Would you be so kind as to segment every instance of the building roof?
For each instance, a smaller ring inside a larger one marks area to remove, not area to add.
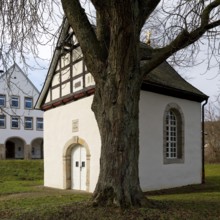
[[[201,102],[208,99],[208,96],[203,93],[199,90],[193,86],[180,76],[174,68],[166,62],[164,62],[161,64],[148,74],[143,81],[142,88],[143,90],[150,91],[161,94],[168,95],[189,100]]]
[[[4,78],[7,74],[11,74],[15,73],[15,69],[17,69],[19,72],[20,73],[22,74],[29,84],[33,87],[35,91],[39,94],[39,92],[37,88],[36,87],[28,77],[18,65],[17,63],[14,63],[9,69],[0,76],[0,79]]]
[[[65,20],[64,18],[62,25],[60,33],[55,50],[53,54],[52,60],[51,60],[47,75],[42,89],[39,96],[35,106],[36,109],[40,109],[42,105],[48,90],[50,86],[50,83],[53,78],[53,74],[55,73],[56,66],[61,54],[61,50],[56,49],[57,47],[61,45],[63,41],[64,41],[69,29],[69,25],[66,18]]]

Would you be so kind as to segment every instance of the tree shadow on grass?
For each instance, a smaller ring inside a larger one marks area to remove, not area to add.
[[[201,192],[207,193],[216,192],[220,192],[220,176],[210,176],[212,177],[207,177],[205,183],[203,184],[187,185],[187,186],[171,188],[169,189],[158,190],[146,192],[145,193],[146,196],[164,195],[175,194],[180,194],[199,193],[203,193]]]
[[[31,220],[39,219],[44,220],[56,219],[63,220],[161,220],[168,220],[172,219],[175,220],[193,219],[208,220],[219,219],[220,215],[220,207],[219,203],[211,202],[207,202],[199,201],[201,202],[183,201],[153,201],[155,205],[150,207],[135,208],[125,209],[123,210],[119,208],[114,206],[108,207],[96,207],[92,206],[90,202],[80,202],[74,203],[70,205],[61,207],[57,209],[51,213],[46,212],[42,214],[41,211],[33,213],[29,213],[24,216],[19,216],[18,220],[20,219]]]

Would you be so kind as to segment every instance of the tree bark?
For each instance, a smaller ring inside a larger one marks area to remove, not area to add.
[[[102,142],[100,162],[100,172],[98,182],[93,197],[95,202],[102,205],[108,205],[115,204],[121,207],[137,206],[141,206],[145,199],[140,187],[138,167],[139,149],[139,118],[138,103],[140,94],[139,85],[131,86],[132,82],[121,87],[120,83],[113,82],[108,80],[100,86],[96,86],[96,90],[93,104],[93,108],[99,128]]]
[[[140,206],[146,200],[140,187],[138,162],[139,154],[139,107],[140,89],[142,78],[140,74],[139,61],[139,36],[138,27],[132,18],[128,17],[126,13],[128,9],[125,4],[120,7],[111,11],[110,32],[111,37],[108,56],[107,64],[103,71],[102,78],[96,79],[96,89],[92,108],[95,114],[97,122],[99,127],[101,139],[101,143],[100,172],[98,182],[92,199],[98,204],[104,205],[115,204],[121,207]]]

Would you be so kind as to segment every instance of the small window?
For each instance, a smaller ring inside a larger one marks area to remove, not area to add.
[[[31,117],[25,117],[24,128],[27,129],[33,129],[33,118]]]
[[[14,129],[19,129],[20,127],[20,118],[16,116],[12,116],[11,119],[11,128]]]
[[[78,78],[74,80],[73,81],[73,92],[76,92],[82,89],[83,89],[83,78],[81,77],[79,78]]]
[[[36,121],[36,130],[43,130],[43,118],[37,118]]]
[[[4,115],[0,115],[0,128],[6,128],[6,116]]]
[[[82,161],[82,167],[85,167],[85,161]]]
[[[25,97],[24,101],[24,105],[25,109],[32,109],[33,107],[33,99],[29,97]]]
[[[15,108],[19,108],[19,97],[17,96],[12,96],[11,99],[11,107]]]
[[[79,81],[75,83],[74,87],[77,88],[81,87],[81,81]]]
[[[6,96],[4,95],[0,95],[0,105],[1,107],[5,107],[6,105]]]
[[[79,162],[77,161],[76,160],[75,167],[79,167]]]

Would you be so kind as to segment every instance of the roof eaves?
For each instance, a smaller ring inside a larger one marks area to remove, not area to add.
[[[202,94],[199,94],[183,90],[167,86],[162,86],[164,85],[144,81],[146,82],[142,83],[141,89],[145,91],[147,91],[156,93],[164,95],[172,96],[178,98],[185,99],[198,102],[202,102],[206,100],[208,100],[209,96],[206,95],[201,93]]]
[[[56,66],[61,53],[61,51],[55,48],[55,50],[53,54],[52,60],[51,60],[50,64],[46,78],[46,79],[44,82],[44,84],[41,91],[35,106],[36,109],[40,109],[43,101],[44,101],[46,95],[48,91],[51,81],[53,77],[53,75],[55,71]],[[57,42],[56,47],[61,43],[66,36],[66,33],[69,29],[69,24],[66,18],[64,18],[58,41]]]

